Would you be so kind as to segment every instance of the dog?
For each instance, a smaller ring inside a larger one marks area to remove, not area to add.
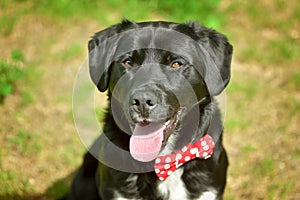
[[[195,22],[182,23],[162,22],[143,22],[137,23],[126,20],[119,23],[95,34],[88,43],[89,57],[89,70],[92,81],[101,93],[107,91],[108,99],[108,107],[105,115],[103,132],[84,157],[83,163],[73,181],[71,189],[66,199],[71,200],[95,199],[108,200],[133,199],[153,200],[222,199],[226,183],[228,160],[222,141],[223,126],[220,111],[214,97],[220,94],[230,81],[230,70],[233,48],[225,36],[212,29],[207,28]]]

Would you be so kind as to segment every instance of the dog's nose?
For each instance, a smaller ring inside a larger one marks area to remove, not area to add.
[[[152,92],[140,91],[136,91],[131,97],[131,105],[135,111],[141,113],[142,115],[146,115],[150,113],[149,112],[155,108],[158,102],[158,98],[156,94]]]

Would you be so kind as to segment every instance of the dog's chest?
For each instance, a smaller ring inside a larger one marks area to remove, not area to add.
[[[157,186],[157,191],[155,191],[159,194],[156,196],[162,197],[163,200],[183,200],[188,199],[187,193],[184,182],[181,180],[181,176],[183,172],[183,169],[179,168],[181,169],[178,169],[170,176],[164,181],[160,182]],[[115,200],[128,200],[128,199],[123,197],[119,192],[115,192]],[[142,200],[142,198],[133,198],[137,200]],[[135,179],[137,177],[132,177],[131,180]]]
[[[159,184],[158,189],[164,200],[186,200],[190,199],[184,183],[181,178],[181,176],[183,172],[183,168],[179,168],[170,176],[163,182]],[[194,200],[215,200],[216,198],[216,193],[214,189],[209,190],[203,193],[197,198]]]
[[[188,195],[188,192],[186,188],[184,183],[181,178],[183,172],[183,168],[178,168],[180,169],[175,170],[166,180],[159,183],[157,187],[157,190],[158,196],[164,200],[186,200],[190,199]],[[215,200],[216,198],[216,192],[213,188],[201,194],[199,197],[195,198],[195,200]],[[115,192],[114,200],[129,200],[128,198],[124,198],[119,192]],[[143,198],[138,198],[140,197],[134,198],[135,197],[129,199],[132,200],[143,200]],[[130,177],[131,181],[136,180],[137,176],[132,176],[134,177]]]
[[[158,185],[158,191],[163,197],[163,199],[175,200],[176,199],[188,199],[187,194],[187,193],[184,182],[181,180],[181,176],[183,172],[183,168],[179,168],[170,176],[164,181],[162,182]]]

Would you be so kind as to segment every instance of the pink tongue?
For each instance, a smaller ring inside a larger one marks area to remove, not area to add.
[[[157,157],[161,149],[163,138],[163,132],[164,128],[163,124],[157,123],[151,123],[149,124],[144,126],[138,125],[137,124],[135,128],[133,134],[130,139],[130,152],[133,158],[139,161],[145,162],[149,162]]]

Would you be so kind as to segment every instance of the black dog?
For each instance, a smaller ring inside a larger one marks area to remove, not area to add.
[[[89,42],[89,62],[91,78],[101,92],[108,90],[108,96],[109,104],[104,122],[103,133],[85,156],[83,164],[73,182],[71,191],[67,199],[81,200],[86,199],[147,199],[151,200],[162,199],[178,200],[191,199],[222,199],[223,192],[226,184],[226,175],[228,163],[226,153],[222,145],[222,123],[218,107],[213,97],[221,93],[228,83],[230,78],[230,68],[232,53],[232,48],[224,35],[193,22],[182,24],[166,22],[153,22],[135,23],[127,21],[123,22],[95,34]]]

